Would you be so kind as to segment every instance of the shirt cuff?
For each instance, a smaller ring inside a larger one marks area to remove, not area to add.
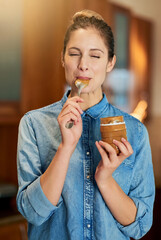
[[[139,239],[146,234],[146,233],[149,229],[151,225],[147,220],[145,224],[144,218],[148,211],[145,205],[142,201],[140,201],[136,198],[132,198],[137,208],[137,213],[136,218],[134,222],[127,226],[124,226],[119,223],[117,223],[118,226],[121,231],[126,235],[133,238],[138,239]]]
[[[61,204],[63,200],[61,196],[57,205],[55,206],[49,201],[43,192],[43,191],[40,184],[40,177],[39,177],[32,183],[28,186],[27,190],[27,194],[29,201],[36,213],[42,217],[46,218],[58,208]]]

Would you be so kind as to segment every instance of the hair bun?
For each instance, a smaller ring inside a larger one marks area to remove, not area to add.
[[[81,11],[75,13],[72,19],[73,23],[74,22],[78,21],[78,19],[83,18],[92,18],[93,17],[99,20],[103,20],[104,22],[104,20],[101,15],[91,10],[85,9]]]

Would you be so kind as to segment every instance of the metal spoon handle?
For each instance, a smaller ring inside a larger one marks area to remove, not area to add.
[[[72,121],[67,122],[65,126],[65,127],[69,129],[73,127],[74,123],[74,121],[70,120]],[[78,96],[80,96],[81,91],[83,87],[79,86],[81,87],[78,87]]]
[[[74,124],[74,121],[70,121],[66,123],[65,127],[68,129],[72,128]]]

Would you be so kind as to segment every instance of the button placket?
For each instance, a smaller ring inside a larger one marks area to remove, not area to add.
[[[85,150],[84,169],[85,176],[84,183],[84,235],[85,239],[92,239],[92,226],[91,226],[93,214],[93,200],[92,202],[93,194],[93,186],[91,172],[91,158],[89,140],[89,123],[90,119],[87,118],[89,117],[86,117],[83,122],[83,136],[85,136],[83,139],[83,143]]]

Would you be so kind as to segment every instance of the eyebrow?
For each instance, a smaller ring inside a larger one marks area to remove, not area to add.
[[[71,50],[76,50],[80,51],[80,49],[75,47],[71,47],[71,48],[68,49]]]
[[[95,48],[91,48],[93,49],[90,49],[90,51],[99,51],[103,53],[104,55],[104,51],[100,49]],[[80,52],[80,49],[76,47],[72,47],[70,48],[68,49],[71,50],[73,49],[76,50]]]
[[[99,51],[103,53],[104,55],[104,51],[100,49],[94,48],[95,49],[90,49],[90,51]]]

